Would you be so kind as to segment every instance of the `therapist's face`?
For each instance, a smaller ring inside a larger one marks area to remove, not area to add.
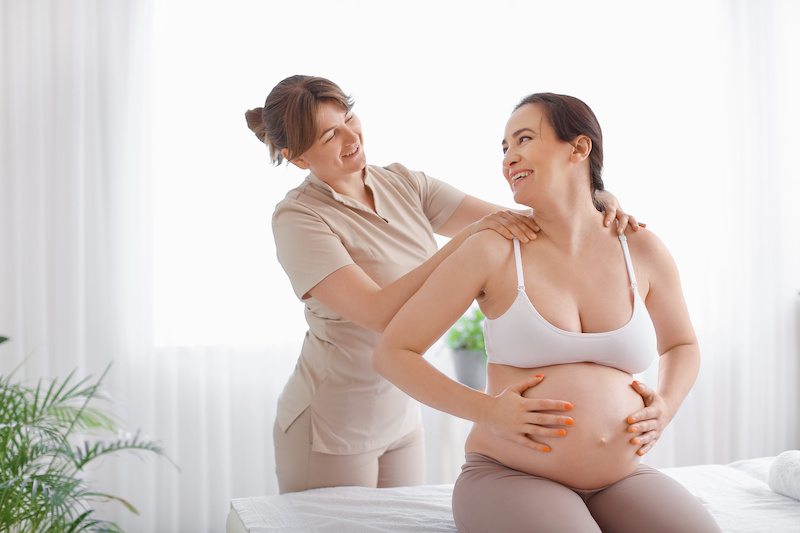
[[[320,179],[330,184],[344,177],[362,172],[366,165],[366,158],[363,146],[362,127],[359,119],[352,111],[348,112],[335,103],[331,102],[324,102],[319,108],[317,120],[319,127],[317,137],[312,146],[300,156],[290,161],[298,167],[310,171]]]

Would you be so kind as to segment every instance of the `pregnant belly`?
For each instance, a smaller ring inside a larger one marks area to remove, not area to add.
[[[631,388],[632,376],[617,369],[590,363],[577,363],[530,369],[523,369],[502,365],[489,365],[488,372],[487,394],[497,395],[507,388],[530,376],[542,374],[546,377],[540,384],[523,392],[524,397],[569,401],[574,407],[571,411],[553,412],[572,417],[575,422],[574,426],[566,426],[567,435],[563,437],[533,437],[537,441],[551,447],[551,452],[540,452],[506,440],[478,424],[474,426],[467,440],[465,451],[484,454],[512,468],[556,481],[574,488],[587,489],[603,487],[619,480],[633,472],[641,459],[636,453],[638,447],[629,442],[635,436],[628,433],[627,416],[643,407],[643,399]]]

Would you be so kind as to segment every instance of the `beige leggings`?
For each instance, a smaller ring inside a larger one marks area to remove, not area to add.
[[[460,533],[502,532],[506,533],[529,532],[544,533],[549,532],[680,533],[721,532],[712,517],[693,495],[672,478],[648,466],[641,465],[629,476],[607,487],[590,490],[574,489],[550,480],[514,470],[488,457],[468,452],[461,474],[455,484],[452,503],[455,522]]]
[[[316,488],[338,486],[390,487],[420,485],[425,482],[424,434],[421,422],[414,431],[383,448],[365,453],[345,455],[335,455],[312,451],[312,438],[310,409],[306,409],[284,433],[276,422],[273,432],[277,475],[280,493],[295,492]]]

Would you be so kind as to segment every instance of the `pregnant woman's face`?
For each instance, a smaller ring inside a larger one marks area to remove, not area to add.
[[[567,170],[573,148],[571,144],[560,140],[553,129],[539,104],[526,104],[517,109],[508,120],[503,141],[503,174],[512,190],[516,202],[525,205],[531,205],[524,200],[546,192],[551,187],[564,180],[558,180]]]

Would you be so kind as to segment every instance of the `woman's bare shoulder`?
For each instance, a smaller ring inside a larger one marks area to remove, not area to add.
[[[639,228],[639,231],[626,231],[625,234],[631,253],[639,254],[653,258],[657,258],[669,253],[663,241],[652,231],[646,228]]]
[[[626,232],[627,241],[634,266],[640,271],[644,273],[651,282],[667,279],[674,279],[677,275],[677,266],[672,255],[663,241],[652,231],[641,227],[637,232]]]
[[[465,253],[476,258],[482,258],[490,262],[502,262],[511,253],[513,253],[513,241],[491,230],[484,230],[469,236],[462,245],[461,248]]]

